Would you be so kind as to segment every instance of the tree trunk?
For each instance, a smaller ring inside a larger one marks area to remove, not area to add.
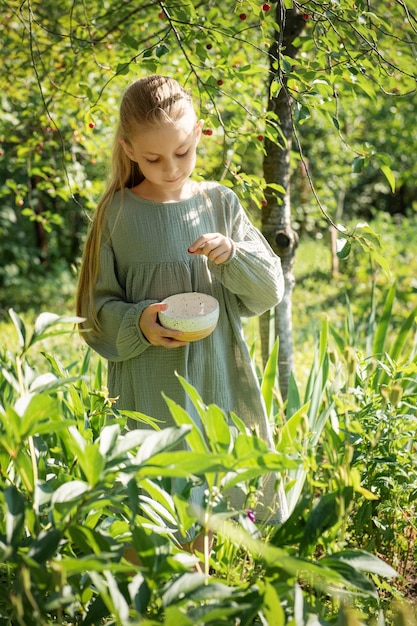
[[[293,41],[301,32],[305,25],[305,19],[294,9],[283,9],[283,3],[278,2],[276,13],[276,21],[280,26],[279,32],[275,32],[275,39],[270,49],[269,99],[268,110],[277,116],[283,137],[278,136],[276,141],[266,139],[265,146],[266,152],[263,165],[264,175],[267,184],[279,184],[285,189],[285,193],[278,193],[271,188],[267,188],[265,196],[267,203],[262,212],[262,232],[276,253],[280,256],[285,280],[285,296],[275,312],[275,336],[279,338],[279,353],[278,362],[280,390],[283,398],[287,397],[289,380],[293,367],[292,318],[292,293],[294,285],[293,268],[296,248],[298,244],[298,236],[291,226],[290,185],[290,156],[293,132],[292,111],[292,100],[286,86],[286,80],[282,68],[280,54],[294,58],[298,51],[293,45]],[[262,355],[265,363],[269,350],[269,313],[261,317],[260,330],[262,345]],[[271,88],[273,81],[278,81],[279,88],[276,94]]]

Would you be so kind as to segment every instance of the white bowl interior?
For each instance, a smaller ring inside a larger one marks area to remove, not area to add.
[[[213,328],[217,323],[219,312],[219,305],[217,300],[213,297],[209,295],[196,292],[184,293],[172,295],[162,301],[169,305],[166,310],[159,313],[159,319],[161,324],[167,328],[178,330],[185,332],[194,332],[202,330],[206,328]]]
[[[218,304],[217,300],[210,295],[193,292],[192,293],[176,294],[165,299],[164,302],[168,303],[168,307],[163,313],[165,316],[179,319],[187,319],[209,315],[216,311]]]

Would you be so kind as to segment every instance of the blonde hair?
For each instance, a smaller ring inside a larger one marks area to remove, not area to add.
[[[99,323],[93,300],[94,288],[98,278],[100,252],[107,209],[112,201],[116,192],[138,185],[144,178],[137,164],[128,157],[121,144],[121,140],[130,145],[131,139],[139,134],[142,127],[158,126],[163,123],[173,123],[193,107],[190,94],[175,80],[165,76],[152,75],[134,81],[127,89],[120,104],[119,120],[113,144],[110,176],[105,190],[98,204],[86,241],[79,277],[76,304],[77,315],[87,318],[94,332],[99,330]]]

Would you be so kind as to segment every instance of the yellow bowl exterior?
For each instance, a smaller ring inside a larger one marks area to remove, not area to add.
[[[211,334],[217,326],[217,321],[216,324],[202,330],[186,332],[182,332],[180,337],[178,339],[185,342],[192,342],[197,341],[203,339]]]

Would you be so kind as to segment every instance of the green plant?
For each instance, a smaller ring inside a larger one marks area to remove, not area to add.
[[[309,505],[304,499],[269,544],[270,531],[254,523],[243,511],[226,508],[224,495],[231,486],[241,486],[251,497],[264,474],[293,468],[297,461],[288,457],[289,450],[269,450],[255,435],[248,433],[236,415],[230,422],[218,406],[206,406],[195,390],[180,378],[199,414],[205,436],[194,426],[189,414],[166,398],[178,427],[159,430],[157,421],[144,415],[117,411],[103,388],[101,367],[97,369],[93,391],[87,386],[88,354],[82,363],[65,368],[53,355],[44,354],[48,372],[41,373],[30,365],[30,353],[39,342],[63,332],[61,324],[77,322],[76,318],[63,318],[50,314],[40,314],[31,333],[20,317],[11,311],[19,346],[15,352],[3,351],[0,361],[0,455],[1,481],[0,510],[0,583],[5,592],[0,597],[0,616],[4,624],[140,624],[254,624],[292,624],[298,611],[319,615],[322,623],[332,623],[341,606],[337,598],[340,593],[376,600],[376,588],[363,570],[384,576],[395,576],[394,570],[372,555],[360,551],[345,550],[318,560],[313,552],[318,533],[313,510],[310,515],[310,528],[316,528],[313,537],[304,532],[304,548],[298,556],[292,546],[302,531],[296,518],[302,507],[307,512]],[[177,538],[192,528],[216,532],[216,545],[213,557],[201,553],[205,574],[194,570],[198,559],[184,551]],[[201,506],[190,506],[190,491],[202,485],[207,493]],[[150,429],[125,431],[126,415],[147,423]],[[333,608],[325,610],[315,598],[332,597]],[[188,450],[175,449],[186,438]],[[207,575],[209,565],[216,571],[211,577]],[[140,565],[132,563],[132,552]],[[329,502],[336,507],[336,495]],[[270,397],[267,383],[263,392]]]
[[[388,591],[391,596],[398,588],[407,596],[407,579],[415,569],[416,545],[415,505],[417,496],[417,450],[415,436],[417,406],[416,307],[400,319],[394,314],[396,287],[394,282],[381,296],[381,302],[377,303],[376,292],[372,292],[368,316],[355,319],[348,301],[348,314],[344,329],[330,328],[335,345],[330,357],[335,371],[333,386],[328,391],[334,405],[333,417],[326,425],[314,462],[314,475],[310,480],[311,490],[332,490],[345,483],[350,476],[351,485],[356,485],[356,496],[344,518],[343,533],[346,542],[377,554],[398,570],[403,577]],[[326,548],[325,536],[321,544]]]

